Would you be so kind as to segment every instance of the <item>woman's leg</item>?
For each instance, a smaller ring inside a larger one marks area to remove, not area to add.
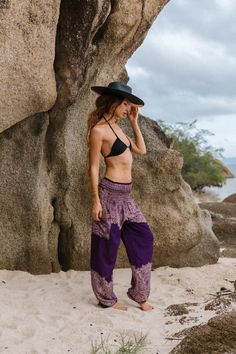
[[[94,293],[100,304],[106,307],[112,306],[117,302],[117,298],[113,291],[113,271],[115,264],[117,256],[117,252],[120,242],[120,229],[116,224],[112,224],[110,231],[110,238],[108,239],[103,238],[100,236],[92,233],[91,238],[91,252],[90,256],[91,276],[91,282]]]
[[[126,250],[131,266],[132,272],[131,287],[129,288],[127,293],[128,297],[140,304],[146,302],[149,296],[150,292],[151,270],[153,250],[153,243],[154,239],[153,234],[147,222],[132,222],[127,220],[124,223],[121,230],[121,238],[124,243]]]

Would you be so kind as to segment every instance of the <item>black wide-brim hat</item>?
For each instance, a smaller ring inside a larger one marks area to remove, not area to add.
[[[132,103],[137,105],[144,106],[144,101],[132,93],[132,88],[124,83],[122,82],[112,82],[107,86],[92,86],[91,89],[92,90],[97,93],[101,95],[111,94],[114,95],[121,97],[126,98]]]

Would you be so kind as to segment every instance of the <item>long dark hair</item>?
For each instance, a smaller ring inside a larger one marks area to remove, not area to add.
[[[99,95],[96,100],[95,102],[96,108],[89,114],[87,124],[87,134],[86,136],[87,144],[89,144],[89,137],[91,129],[96,125],[105,113],[111,113],[113,118],[113,116],[117,107],[121,104],[124,99],[125,98],[113,95]]]

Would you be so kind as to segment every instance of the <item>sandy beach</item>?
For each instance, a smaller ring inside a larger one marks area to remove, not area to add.
[[[92,342],[100,342],[101,338],[107,339],[111,346],[115,350],[119,336],[123,333],[129,336],[142,333],[147,334],[148,346],[142,353],[159,354],[167,354],[180,341],[167,339],[176,332],[200,323],[205,323],[210,318],[215,315],[215,311],[204,311],[205,302],[213,298],[210,294],[214,294],[223,286],[233,291],[233,285],[224,279],[235,280],[236,276],[236,258],[220,258],[217,264],[193,268],[189,267],[183,268],[160,267],[152,272],[152,288],[149,300],[156,308],[151,312],[145,312],[139,309],[126,295],[130,280],[130,269],[114,269],[114,287],[120,302],[129,306],[126,312],[109,308],[103,309],[97,306],[97,301],[92,292],[90,284],[90,273],[86,271],[72,271],[54,273],[47,275],[33,275],[27,272],[0,270],[1,298],[0,333],[0,352],[11,354],[40,354],[44,353],[55,354],[91,354]],[[197,305],[188,306],[189,314],[182,316],[171,316],[166,314],[166,307],[172,304],[177,304],[197,301]],[[236,303],[231,305],[236,307]]]

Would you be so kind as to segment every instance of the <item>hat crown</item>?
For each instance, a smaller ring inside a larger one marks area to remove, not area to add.
[[[109,83],[108,87],[113,89],[123,91],[131,94],[132,92],[132,88],[124,83],[122,82],[113,82]]]
[[[109,83],[108,86],[92,86],[91,89],[92,90],[97,93],[101,95],[113,95],[121,97],[128,99],[131,103],[138,105],[143,106],[144,104],[143,100],[136,96],[137,95],[132,94],[132,88],[125,83],[123,82],[114,81]]]

